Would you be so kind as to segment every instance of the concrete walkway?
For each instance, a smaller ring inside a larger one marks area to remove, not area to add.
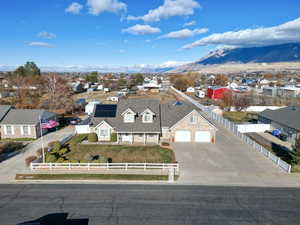
[[[23,150],[23,152],[11,158],[0,163],[0,183],[7,183],[14,182],[14,180],[16,173],[24,173],[29,172],[29,169],[26,167],[25,160],[28,156],[36,155],[36,151],[41,148],[41,138],[27,145]],[[59,140],[68,135],[73,133],[74,129],[74,127],[67,127],[63,129],[56,132],[54,132],[47,134],[43,137],[45,145],[46,146],[50,142]]]

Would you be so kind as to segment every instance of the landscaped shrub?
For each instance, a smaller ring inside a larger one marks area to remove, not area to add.
[[[117,133],[112,133],[111,136],[111,142],[117,142]]]
[[[95,133],[90,133],[88,136],[88,141],[91,142],[97,142],[98,140],[97,134]]]
[[[51,141],[53,142],[49,142],[48,145],[49,148],[53,148],[54,144],[58,141]]]
[[[48,153],[46,155],[46,163],[55,163],[57,160],[57,158],[54,154]]]
[[[58,154],[59,152],[59,155],[64,155],[70,151],[66,148],[61,148],[63,149],[59,150]]]
[[[26,158],[25,161],[27,167],[29,167],[31,163],[37,159],[37,157],[35,156],[30,156]]]
[[[61,148],[62,147],[60,142],[58,141],[56,141],[53,145],[52,153],[53,152],[59,152],[59,151]]]
[[[55,163],[64,163],[65,161],[65,159],[64,158],[60,158],[58,159],[57,159]]]

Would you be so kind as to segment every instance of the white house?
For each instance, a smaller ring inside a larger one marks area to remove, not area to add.
[[[104,88],[103,91],[106,92],[110,92],[110,89],[108,88]]]
[[[103,85],[98,85],[97,90],[102,91],[104,89]]]
[[[195,93],[195,88],[193,87],[188,87],[186,91],[188,93]]]

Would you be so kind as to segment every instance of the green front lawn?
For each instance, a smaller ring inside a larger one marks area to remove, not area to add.
[[[141,163],[145,162],[150,163],[175,163],[175,156],[173,151],[167,148],[163,148],[159,146],[141,146],[119,145],[97,145],[99,144],[90,145],[78,144],[76,148],[71,148],[71,151],[65,155],[67,160],[77,160],[82,161],[88,153],[93,156],[98,155],[107,159],[111,158],[113,163]]]

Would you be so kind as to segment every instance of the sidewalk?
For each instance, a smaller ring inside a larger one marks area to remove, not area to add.
[[[42,144],[41,142],[41,138],[39,138],[39,139],[29,144],[23,149],[22,153],[19,154],[11,158],[0,163],[0,183],[7,183],[14,182],[15,175],[18,173],[26,173],[30,172],[29,168],[26,167],[25,160],[28,156],[36,155],[36,151],[41,148]],[[56,141],[68,135],[73,133],[74,129],[74,127],[67,127],[63,129],[56,132],[54,132],[47,134],[43,137],[45,146],[49,143],[53,141]]]

